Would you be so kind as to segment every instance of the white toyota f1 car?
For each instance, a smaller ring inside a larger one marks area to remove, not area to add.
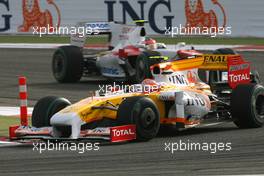
[[[146,79],[140,84],[135,84],[123,89],[113,89],[104,95],[85,98],[76,103],[72,104],[64,98],[60,98],[51,96],[40,99],[35,106],[32,117],[32,123],[33,127],[20,126],[14,131],[16,139],[80,139],[101,138],[109,140],[113,142],[136,139],[143,141],[150,140],[156,136],[161,126],[169,126],[178,129],[182,129],[204,125],[204,124],[211,125],[228,121],[232,121],[240,128],[252,128],[261,127],[264,122],[264,87],[257,83],[255,77],[250,75],[250,64],[242,59],[241,55],[231,55],[215,54],[213,55],[202,55],[193,58],[155,64],[149,68],[154,79]],[[198,70],[203,70],[208,72],[207,82],[201,81],[198,74]]]
[[[177,45],[178,47],[173,50],[166,49],[166,45],[162,43],[158,43],[153,39],[146,37],[146,31],[144,25],[144,20],[138,20],[135,25],[128,25],[111,22],[78,23],[78,26],[89,28],[96,32],[90,32],[91,35],[107,34],[109,37],[110,46],[109,51],[105,51],[100,53],[92,53],[85,48],[85,41],[88,36],[88,34],[84,36],[76,35],[71,36],[71,45],[58,47],[53,56],[52,66],[53,74],[56,80],[63,83],[68,82],[75,82],[80,81],[81,77],[90,75],[92,72],[114,80],[121,81],[129,81],[132,83],[141,83],[146,78],[151,78],[150,66],[154,64],[170,60],[181,59],[202,54],[194,50],[181,50],[183,43]],[[167,56],[165,57],[152,57],[154,56]]]

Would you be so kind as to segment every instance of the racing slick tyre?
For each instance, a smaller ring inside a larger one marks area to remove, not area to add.
[[[205,83],[208,83],[208,79],[207,76],[208,78],[207,73],[208,71],[198,69],[198,75],[200,80]]]
[[[52,64],[52,68],[53,74],[56,80],[61,83],[69,83],[78,82],[81,78],[83,74],[83,69],[84,65],[83,60],[83,56],[80,48],[76,46],[60,46],[55,52],[53,56]]]
[[[229,48],[221,48],[216,50],[212,53],[214,54],[218,54],[229,55],[238,54],[235,51]],[[207,76],[207,72],[209,71],[202,70],[198,70],[198,73],[200,80],[206,83],[208,83],[209,73]],[[211,71],[211,74],[215,74],[217,72],[215,71]]]
[[[254,84],[250,83],[252,84],[242,84],[237,86],[233,91],[231,97],[231,114],[234,120],[234,123],[240,128],[255,128],[260,127],[263,125],[264,121],[264,87],[258,84]]]
[[[233,50],[234,49],[228,48],[218,48],[220,49],[216,49],[213,53],[213,54],[217,54],[230,55],[236,54],[238,53]]]
[[[261,83],[260,76],[258,72],[259,71],[254,70],[252,71],[251,71],[250,75],[251,83],[260,84]]]
[[[155,56],[160,56],[160,53],[154,51],[150,51],[148,52],[144,52],[136,58],[135,70],[136,70],[135,76],[132,78],[132,82],[135,83],[141,83],[144,79],[148,78],[152,78],[151,69],[150,71],[150,66],[162,62],[158,59],[151,59],[148,57]]]
[[[136,126],[136,137],[138,141],[147,141],[155,137],[159,131],[160,123],[159,111],[157,107],[154,102],[150,99],[145,97],[129,97],[131,98],[126,98],[120,105],[118,109],[117,116],[117,123],[118,125],[122,125],[135,124]]]
[[[53,96],[48,96],[39,100],[35,106],[34,107],[32,115],[32,126],[37,127],[45,127],[50,126],[50,118],[56,113],[71,104],[67,99]]]

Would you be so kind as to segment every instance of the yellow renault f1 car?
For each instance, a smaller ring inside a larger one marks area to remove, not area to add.
[[[76,103],[72,104],[64,98],[52,97],[51,96],[40,99],[35,106],[32,117],[32,123],[33,127],[19,127],[15,132],[17,138],[43,138],[50,139],[54,138],[77,139],[81,139],[98,138],[109,139],[114,142],[117,141],[137,139],[143,141],[150,140],[156,136],[161,126],[171,126],[177,129],[181,129],[198,126],[205,124],[214,124],[228,121],[232,121],[240,128],[249,128],[262,127],[264,120],[264,88],[259,84],[255,82],[250,73],[250,64],[242,59],[241,55],[226,55],[217,54],[213,55],[203,55],[183,60],[178,60],[171,62],[164,62],[151,66],[151,72],[154,78],[144,80],[141,84],[137,84],[120,88],[122,86],[109,88],[104,94],[86,98]],[[205,82],[200,80],[198,72],[204,72],[206,76]]]

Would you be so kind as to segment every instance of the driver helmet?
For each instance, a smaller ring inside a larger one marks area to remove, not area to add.
[[[160,87],[159,82],[158,84],[155,80],[151,79],[146,79],[140,84],[142,84],[144,92],[149,92],[149,93],[151,92],[158,91]]]
[[[146,41],[145,39],[144,43],[146,46],[148,50],[153,50],[157,49],[157,44],[156,40],[155,40],[151,38],[146,38]]]

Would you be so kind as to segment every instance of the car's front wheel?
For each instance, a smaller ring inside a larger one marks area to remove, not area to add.
[[[159,58],[150,58],[153,56],[160,56],[160,53],[159,53],[155,51],[150,51],[148,52],[144,52],[136,58],[135,71],[136,71],[135,76],[132,77],[132,82],[134,83],[138,83],[140,84],[143,80],[148,78],[152,78],[152,76],[150,68],[153,65],[161,62],[161,59]]]
[[[146,141],[151,139],[155,137],[159,131],[160,123],[159,111],[157,107],[154,102],[150,99],[145,97],[129,97],[124,100],[120,105],[118,109],[117,116],[117,121],[118,125],[122,125],[135,124],[136,126],[136,135],[137,140],[142,141]]]
[[[71,104],[67,99],[53,96],[48,96],[39,100],[34,107],[32,115],[32,126],[37,127],[46,127],[50,126],[50,120],[53,115]]]

